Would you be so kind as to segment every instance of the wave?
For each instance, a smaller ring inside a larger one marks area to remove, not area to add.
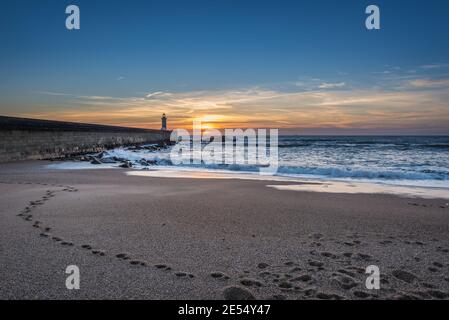
[[[368,143],[369,139],[322,139],[290,139],[280,139],[279,147],[284,148],[279,154],[279,164],[277,175],[297,177],[316,177],[334,179],[374,180],[390,181],[395,180],[409,181],[426,180],[439,181],[445,183],[449,181],[449,169],[447,165],[449,143],[442,139],[422,140],[409,143],[399,139],[380,139],[376,142],[377,146],[360,147],[360,143]],[[134,163],[135,167],[145,166],[146,162],[151,165],[159,166],[213,170],[215,169],[236,172],[242,172],[255,173],[260,171],[260,167],[255,165],[235,164],[230,165],[222,164],[184,164],[176,166],[171,162],[170,148],[154,151],[119,148],[104,152],[103,157],[125,159]],[[408,148],[413,148],[414,154],[410,153]],[[324,151],[315,149],[325,147]],[[335,150],[326,148],[335,147]],[[304,147],[305,151],[300,150]]]
[[[410,172],[387,170],[354,170],[349,168],[325,167],[306,167],[280,166],[277,171],[277,175],[294,176],[316,176],[332,178],[349,178],[354,179],[385,180],[449,180],[449,177],[446,173],[427,170],[424,172]],[[259,172],[261,167],[256,165],[234,164],[203,164],[184,164],[178,167],[181,167],[203,169],[222,170],[246,172]],[[155,159],[155,164],[158,166],[173,166],[173,163],[168,159]]]
[[[382,171],[368,170],[359,170],[336,168],[328,167],[330,168],[316,168],[294,167],[279,167],[278,173],[284,174],[307,175],[321,176],[333,178],[379,179],[388,180],[446,180],[443,174],[435,173],[406,172],[400,171],[391,171],[386,170]]]
[[[441,143],[439,144],[432,144],[426,145],[426,147],[440,149],[449,149],[449,143]]]

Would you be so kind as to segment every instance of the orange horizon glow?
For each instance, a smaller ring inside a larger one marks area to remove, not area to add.
[[[273,128],[291,130],[349,130],[353,129],[368,130],[379,130],[388,129],[412,131],[417,128],[424,131],[435,127],[449,134],[449,105],[446,88],[437,88],[433,90],[417,90],[390,91],[368,90],[310,91],[290,93],[260,89],[225,91],[170,93],[159,92],[141,97],[119,98],[115,97],[85,96],[66,97],[53,94],[51,98],[60,100],[59,104],[67,107],[52,106],[35,108],[31,106],[24,106],[25,111],[17,112],[19,108],[15,108],[6,115],[30,118],[89,123],[129,127],[161,129],[161,117],[164,112],[167,116],[169,129],[192,129],[193,120],[201,120],[203,129],[250,128]],[[414,82],[413,86],[420,85]]]

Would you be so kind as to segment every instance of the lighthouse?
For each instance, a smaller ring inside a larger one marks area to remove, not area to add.
[[[167,118],[165,114],[165,112],[162,116],[161,121],[162,119],[162,126],[161,130],[163,131],[167,130]]]

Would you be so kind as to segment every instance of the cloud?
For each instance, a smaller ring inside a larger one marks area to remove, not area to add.
[[[318,88],[323,89],[328,89],[341,88],[347,85],[346,84],[345,82],[334,83],[330,83],[324,82],[319,85]]]
[[[449,67],[449,63],[438,63],[434,64],[429,64],[420,66],[421,69],[429,70],[430,69],[436,69],[447,68]]]
[[[35,91],[34,93],[40,94],[42,95],[59,96],[72,96],[72,94],[56,92],[44,91]]]
[[[416,90],[390,91],[379,89],[346,89],[341,85],[337,85],[342,89],[337,91],[317,89],[308,91],[292,92],[255,88],[228,90],[177,92],[155,92],[139,97],[125,97],[121,98],[94,96],[84,96],[70,97],[67,101],[67,108],[39,110],[38,117],[70,121],[101,123],[126,126],[159,128],[161,113],[167,113],[170,128],[190,128],[192,119],[199,118],[217,127],[290,128],[412,128],[433,125],[442,127],[449,122],[449,91],[443,88],[434,88],[434,90]],[[415,82],[421,86],[427,82]]]
[[[121,81],[125,79],[125,77],[124,76],[120,76],[119,77],[118,76],[116,80],[118,81]]]
[[[146,94],[146,98],[149,99],[159,98],[164,97],[168,97],[172,94],[168,93],[167,93],[160,91],[156,91],[158,92],[154,92]]]
[[[411,87],[418,88],[438,88],[445,87],[449,86],[449,79],[416,79],[414,80],[408,82],[408,83]]]
[[[383,71],[373,72],[371,73],[373,74],[385,74],[383,75],[391,74],[392,72],[388,70]]]

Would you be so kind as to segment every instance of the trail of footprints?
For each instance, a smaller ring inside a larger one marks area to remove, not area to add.
[[[242,274],[235,279],[220,271],[212,271],[208,277],[213,280],[231,284],[223,290],[225,299],[251,299],[255,298],[253,291],[265,288],[269,288],[279,292],[267,297],[271,299],[343,299],[347,298],[372,299],[380,298],[397,299],[449,299],[449,293],[443,292],[435,285],[421,281],[416,275],[402,268],[396,269],[389,274],[382,275],[381,280],[382,290],[370,291],[364,290],[365,269],[361,267],[378,261],[370,255],[356,250],[362,243],[361,235],[356,233],[346,235],[347,240],[328,239],[341,247],[343,252],[338,253],[321,250],[324,240],[323,234],[315,233],[308,236],[309,241],[302,241],[301,246],[310,248],[309,255],[305,260],[300,262],[288,261],[279,265],[270,265],[261,261],[252,271],[244,270]],[[33,201],[17,215],[24,220],[32,223],[32,227],[38,229],[40,237],[49,239],[66,247],[72,247],[77,246],[94,255],[101,257],[107,256],[106,251],[96,248],[88,243],[79,245],[52,234],[52,228],[35,219],[33,210],[49,201],[56,196],[58,192],[78,192],[75,187],[52,184],[23,182],[17,184],[34,184],[55,187],[60,190],[47,190],[42,198]],[[176,277],[188,279],[195,278],[195,274],[179,271],[175,271],[169,266],[163,263],[151,264],[146,261],[135,259],[128,253],[119,253],[112,256],[116,259],[127,263],[132,267],[153,267],[159,270],[173,273]],[[408,284],[415,284],[418,289],[405,291],[397,290],[391,287],[391,281],[399,281]],[[439,261],[435,261],[427,268],[431,272],[447,272],[449,264],[445,265]],[[400,239],[391,236],[377,242],[383,246],[391,246]],[[420,246],[425,246],[425,242],[417,241],[401,240],[405,244]],[[449,249],[438,245],[435,250],[441,253],[449,253]],[[443,279],[449,283],[449,275]],[[321,288],[335,288],[327,291]],[[414,257],[415,261],[419,261],[420,257]],[[237,280],[238,285],[232,285]],[[431,242],[438,242],[436,238]],[[322,287],[323,282],[328,285]]]
[[[105,250],[98,249],[89,244],[83,244],[79,245],[52,234],[52,228],[45,225],[34,217],[33,212],[36,208],[43,205],[48,201],[49,201],[56,196],[58,192],[79,192],[75,187],[53,184],[22,182],[16,182],[16,184],[39,185],[54,187],[59,188],[59,190],[47,190],[44,196],[37,200],[30,201],[27,207],[24,208],[17,216],[21,217],[24,221],[31,222],[33,227],[40,231],[39,236],[43,238],[47,238],[52,240],[62,246],[71,247],[77,246],[97,256],[102,257],[107,255]],[[165,264],[160,263],[152,265],[145,261],[134,259],[127,253],[119,253],[114,255],[115,258],[121,261],[129,263],[130,266],[142,267],[151,266],[159,270],[166,271],[173,271],[171,267]],[[174,275],[180,278],[195,278],[195,275],[191,273],[179,271],[174,271]],[[12,184],[9,182],[0,182],[6,184]]]
[[[361,235],[354,233],[346,236],[347,241],[342,241],[331,238],[327,239],[321,234],[313,234],[309,236],[310,242],[303,242],[302,247],[310,246],[311,250],[305,255],[301,261],[287,261],[280,265],[272,265],[262,262],[252,271],[245,271],[239,277],[239,283],[247,293],[253,295],[253,291],[259,291],[265,287],[278,292],[267,297],[273,299],[348,299],[449,299],[449,293],[441,290],[438,284],[427,283],[405,266],[397,266],[380,274],[381,290],[366,290],[365,284],[366,278],[366,266],[381,262],[368,254],[361,252],[364,243]],[[448,272],[449,264],[437,261],[433,261],[429,267],[429,271],[438,273],[439,277],[444,277],[444,282],[449,282]],[[328,241],[337,244],[339,252],[320,250]],[[212,277],[221,280],[230,278],[219,272],[211,273]],[[382,245],[389,245],[393,243],[391,239],[396,240],[395,236],[378,242]],[[445,249],[441,246],[437,246],[435,250],[440,252]],[[413,245],[421,246],[426,244],[414,242]],[[351,247],[351,252],[344,252],[347,247]],[[436,238],[431,242],[438,242]]]

